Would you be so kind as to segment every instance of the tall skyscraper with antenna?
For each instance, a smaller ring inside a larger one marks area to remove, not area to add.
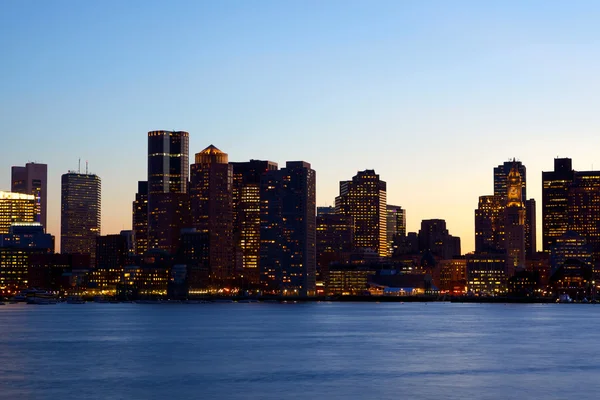
[[[86,173],[71,171],[61,176],[61,253],[75,253],[90,254],[92,265],[95,261],[96,238],[101,232],[101,180],[97,175],[88,173],[86,165]]]

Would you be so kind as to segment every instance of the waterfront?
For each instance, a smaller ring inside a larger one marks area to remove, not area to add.
[[[36,306],[20,304],[0,306],[0,398],[38,399],[57,398],[99,399],[228,398],[234,399],[335,398],[487,399],[526,398],[563,399],[568,398],[593,399],[600,388],[598,380],[600,345],[597,339],[600,322],[600,306],[567,304],[331,303],[245,304],[87,304]]]

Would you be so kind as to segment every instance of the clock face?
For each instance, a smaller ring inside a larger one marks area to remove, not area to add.
[[[509,196],[510,197],[514,198],[518,196],[518,188],[514,187],[510,187],[508,192]]]

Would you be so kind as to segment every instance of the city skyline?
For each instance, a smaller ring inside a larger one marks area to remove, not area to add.
[[[600,5],[589,2],[563,3],[535,1],[503,7],[475,2],[381,3],[231,3],[227,5],[180,3],[177,8],[158,3],[70,4],[68,14],[58,4],[4,3],[0,7],[0,39],[8,56],[0,68],[0,127],[4,141],[1,152],[5,165],[0,171],[0,190],[10,190],[10,167],[33,161],[48,164],[48,231],[60,238],[60,175],[76,168],[78,159],[89,160],[90,170],[103,181],[102,235],[131,228],[131,208],[138,182],[146,179],[145,134],[154,129],[185,130],[190,132],[190,153],[195,154],[211,143],[228,153],[231,161],[272,160],[283,166],[286,160],[306,160],[317,173],[317,206],[333,205],[340,183],[362,170],[373,169],[387,184],[387,202],[406,209],[407,231],[416,232],[422,219],[445,219],[449,230],[462,240],[463,253],[474,249],[473,212],[481,195],[493,193],[493,167],[515,157],[528,167],[528,197],[537,200],[537,248],[541,250],[541,171],[552,171],[554,157],[570,157],[575,170],[593,170],[600,158],[587,149],[598,147],[600,119],[593,106],[600,92],[594,75],[600,65],[594,16]],[[167,23],[184,27],[181,32],[165,32],[152,27]],[[162,58],[182,62],[155,63]]]

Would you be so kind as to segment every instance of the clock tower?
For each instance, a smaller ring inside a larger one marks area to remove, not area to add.
[[[507,254],[507,267],[509,276],[512,276],[517,268],[523,268],[525,264],[525,210],[522,197],[522,189],[523,185],[516,161],[514,162],[507,178],[507,194],[505,212],[505,247]]]
[[[520,172],[518,171],[518,167],[516,163],[514,163],[508,175],[507,180],[507,207],[515,206],[523,208],[522,192],[523,184]]]

